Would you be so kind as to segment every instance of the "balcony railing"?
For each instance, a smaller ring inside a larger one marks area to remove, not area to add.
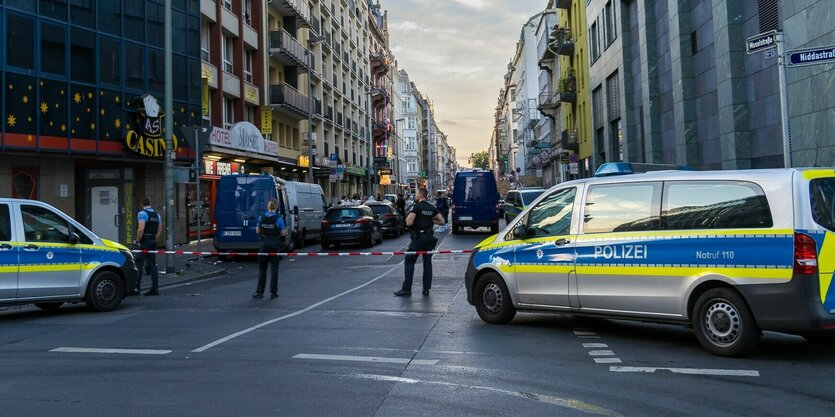
[[[574,42],[571,37],[571,33],[569,29],[555,26],[550,42],[558,55],[571,56],[574,54]]]
[[[306,67],[307,49],[286,31],[286,30],[270,31],[270,55],[283,63],[294,66],[302,67]]]
[[[579,145],[576,134],[569,134],[567,130],[563,130],[561,136],[560,145],[564,150],[568,150],[579,151]]]
[[[308,97],[289,85],[283,83],[281,84],[275,84],[270,86],[270,104],[276,107],[304,117],[308,116]]]
[[[304,27],[311,27],[311,9],[306,0],[273,0],[266,2],[275,8],[280,11],[283,16],[295,16],[297,21]]]
[[[572,1],[570,0],[557,0],[555,5],[556,7],[557,8],[566,10],[570,10]]]

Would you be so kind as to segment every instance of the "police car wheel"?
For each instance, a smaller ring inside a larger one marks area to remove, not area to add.
[[[124,296],[124,287],[121,280],[115,273],[107,271],[102,271],[94,276],[89,285],[87,292],[86,301],[89,307],[99,312],[114,310],[120,303]]]
[[[54,311],[59,309],[64,303],[65,302],[46,302],[34,303],[35,306],[42,310],[47,311]]]
[[[746,302],[737,292],[729,288],[716,288],[707,291],[699,297],[695,305],[693,317],[694,332],[701,345],[713,354],[721,356],[740,356],[752,352],[761,338],[761,332]]]
[[[516,309],[512,304],[508,290],[503,280],[496,274],[491,272],[486,274],[477,282],[474,293],[475,297],[475,304],[478,315],[483,321],[493,324],[505,324],[512,320],[516,313]]]

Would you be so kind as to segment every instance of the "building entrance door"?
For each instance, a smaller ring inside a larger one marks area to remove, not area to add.
[[[120,218],[121,219],[119,207],[119,188],[116,186],[94,186],[91,190],[91,199],[90,203],[91,213],[91,229],[99,237],[117,242],[119,241]]]

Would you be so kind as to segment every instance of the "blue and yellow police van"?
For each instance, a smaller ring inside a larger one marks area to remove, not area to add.
[[[76,221],[59,210],[43,202],[22,199],[0,198],[0,305],[25,304],[32,303],[43,310],[53,310],[68,302],[73,303],[83,301],[96,311],[108,311],[117,308],[130,289],[135,286],[138,273],[133,254],[123,245],[98,237]]]
[[[617,175],[635,172],[630,164],[603,165],[597,177],[561,183],[547,190],[502,231],[478,244],[470,258],[465,278],[468,300],[486,323],[508,323],[518,310],[548,311],[582,315],[691,325],[700,344],[714,355],[737,356],[753,351],[765,330],[796,334],[813,341],[835,341],[835,170],[829,168],[716,171],[663,171]]]

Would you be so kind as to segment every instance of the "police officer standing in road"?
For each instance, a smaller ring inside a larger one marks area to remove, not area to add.
[[[145,197],[142,201],[143,210],[138,213],[137,218],[137,241],[133,242],[143,250],[157,250],[157,239],[161,238],[162,228],[162,222],[161,217],[151,206],[151,198]],[[155,253],[140,254],[140,260],[137,262],[139,270],[135,290],[131,293],[138,296],[140,289],[140,285],[142,276],[148,265],[152,281],[150,290],[144,294],[147,296],[154,296],[159,295],[158,288],[158,284],[159,276]]]
[[[276,199],[270,199],[267,205],[267,212],[258,218],[256,232],[261,238],[260,253],[274,252],[278,252],[282,249],[284,237],[286,234],[284,221],[282,217],[277,213],[278,203]],[[267,268],[269,263],[271,276],[270,287],[271,298],[278,298],[277,287],[279,260],[278,255],[259,255],[259,274],[256,292],[251,297],[258,299],[263,298],[263,294],[265,289]]]
[[[437,208],[428,202],[428,191],[424,188],[420,188],[417,193],[416,201],[406,219],[406,224],[411,230],[411,241],[407,251],[432,251],[438,242],[433,233],[433,226],[444,224],[444,220]],[[405,259],[405,279],[401,290],[395,292],[394,296],[411,296],[411,290],[415,265],[418,255],[407,255]],[[432,254],[423,254],[423,295],[428,295],[431,288],[432,274]]]

